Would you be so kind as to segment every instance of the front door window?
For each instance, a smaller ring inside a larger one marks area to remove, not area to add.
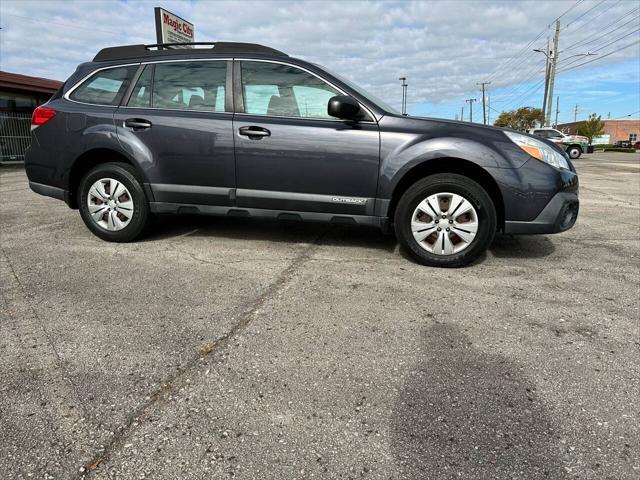
[[[242,84],[244,99],[245,113],[257,115],[314,119],[335,119],[327,114],[327,106],[330,98],[341,93],[321,79],[309,73],[295,67],[276,63],[242,61]]]

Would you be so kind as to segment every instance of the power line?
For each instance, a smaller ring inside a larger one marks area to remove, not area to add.
[[[505,68],[523,52],[528,50],[529,47],[536,41],[543,36],[547,29],[545,29],[533,40],[526,45],[524,49],[520,50],[517,54],[510,58],[507,62],[500,65],[498,67],[494,72],[494,73],[489,76],[489,80],[494,80],[500,71]],[[528,52],[528,55],[531,55],[531,52]],[[519,64],[515,64],[514,67],[515,67]],[[525,56],[522,60],[526,59]]]
[[[582,18],[587,14],[602,4],[607,0],[603,0],[598,3],[576,18],[568,23],[567,24],[564,28],[564,30],[568,29],[570,26],[581,18]]]
[[[636,40],[638,41],[633,42],[613,51],[603,55],[601,55],[594,59],[583,63],[559,70],[561,72],[569,71],[584,65],[589,64],[607,57],[625,49],[640,43],[640,40]]]
[[[536,77],[540,74],[540,69],[545,61],[541,59],[537,64],[532,65],[534,69],[530,69],[525,73],[526,77],[518,83],[513,85],[505,92],[500,95],[503,97],[510,97],[514,95],[518,95],[523,88],[527,88],[529,81]],[[500,103],[508,100],[495,100],[493,101]]]
[[[640,113],[640,109],[639,111],[634,112],[630,114],[625,115],[621,117],[617,117],[616,120],[619,119],[625,118],[626,117],[630,117],[638,113]]]
[[[500,64],[494,72],[488,79],[490,81],[494,79],[500,70],[504,68],[519,57],[523,52],[529,51],[529,56],[531,53],[528,48],[540,38],[541,38],[550,27],[551,23],[553,23],[561,18],[582,3],[585,0],[579,0],[566,10],[559,16],[555,19],[544,29],[532,40],[520,50],[516,54]]]
[[[494,108],[490,106],[488,106],[489,109],[499,114],[503,113],[502,112],[497,110]]]
[[[603,15],[603,14],[607,13],[615,7],[620,3],[623,1],[621,0],[617,0],[616,2],[608,7],[608,9],[604,9],[599,12],[601,13],[599,13],[590,19],[590,22],[592,22],[596,19]]]
[[[609,35],[625,26],[634,21],[640,18],[640,16],[633,17],[632,19],[625,23],[613,29],[614,30],[605,31],[608,28],[626,18],[628,18],[629,13],[627,13],[614,22],[601,29],[604,33],[595,37],[590,37],[591,38],[588,42],[589,37],[573,43],[566,48],[565,47],[565,51],[574,50],[579,47],[583,47],[600,39]],[[638,8],[634,8],[631,12],[638,10]]]
[[[607,43],[604,45],[592,51],[593,54],[593,52],[597,52],[616,42],[629,36],[640,31],[640,28],[636,28],[635,30],[631,31],[620,37]]]
[[[522,100],[533,94],[534,90],[537,94],[537,92],[540,88],[544,86],[545,81],[546,80],[542,79],[531,86],[525,91],[516,98],[507,102],[502,108],[506,110],[508,106],[509,107],[518,106]]]
[[[520,95],[518,97],[507,102],[504,108],[510,105],[517,104],[526,97],[531,94],[531,92],[539,88],[538,82],[531,87],[523,87],[527,90],[520,94],[521,88],[517,86],[511,88],[506,94],[508,96],[518,94]],[[571,25],[575,26],[580,20],[585,18],[589,13],[593,11],[598,7],[605,3],[605,0],[601,0],[601,1],[576,17],[572,20],[562,30],[567,30]],[[524,80],[519,83],[524,84],[530,79],[534,77],[538,74],[537,67],[534,67],[533,71],[529,70],[529,76]],[[585,39],[584,39],[569,46],[574,48],[581,43],[585,43]],[[600,39],[601,39],[601,35],[594,40],[593,38],[586,43],[591,44]],[[608,27],[620,22],[621,18],[623,21],[625,17],[620,18],[607,26]],[[573,8],[577,7],[580,3],[577,3],[559,17],[560,18]],[[579,61],[581,59],[577,58],[568,63],[567,65],[571,65]],[[544,112],[547,118],[549,117],[551,108],[549,101],[548,112]],[[557,60],[559,52],[553,52],[553,58]],[[530,45],[535,42],[541,35],[537,35],[539,36],[528,44]],[[620,37],[613,42],[609,42],[609,44],[614,43],[625,37]],[[602,15],[606,9],[595,16],[596,18]],[[502,68],[506,68],[509,64],[509,62],[503,64]],[[621,28],[617,28],[607,33],[609,34],[618,30]],[[520,63],[524,62],[527,58],[526,56],[520,60]],[[601,49],[606,48],[607,44],[601,46],[597,46]],[[625,27],[631,21],[627,21],[624,25]],[[500,69],[500,68],[494,73],[494,77]],[[550,98],[553,99],[552,93],[550,93]],[[558,50],[557,45],[553,49]],[[567,48],[563,51],[569,50]],[[635,10],[634,8],[631,13]],[[513,61],[511,61],[512,65]]]
[[[626,34],[596,49],[591,51],[590,53],[594,53],[599,51],[635,33],[640,31],[640,28],[637,29]],[[576,63],[580,59],[576,58],[563,66],[564,68],[568,67]],[[600,55],[599,58],[604,58],[610,55]],[[586,63],[592,63],[591,62],[584,62]],[[591,60],[596,61],[597,59]]]

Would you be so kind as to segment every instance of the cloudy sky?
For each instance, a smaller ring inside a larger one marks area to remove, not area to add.
[[[79,63],[89,60],[104,46],[132,43],[155,43],[153,6],[161,6],[195,23],[196,41],[239,41],[261,43],[323,65],[352,79],[392,105],[399,106],[401,99],[400,75],[409,78],[409,114],[454,118],[467,98],[482,99],[476,83],[490,80],[491,118],[495,118],[500,110],[542,104],[544,56],[532,49],[545,48],[547,35],[553,36],[553,21],[561,16],[559,71],[555,93],[560,96],[560,122],[572,120],[576,103],[580,120],[593,111],[604,116],[638,118],[640,107],[640,4],[634,0],[478,1],[367,2],[363,1],[273,1],[251,2],[199,1],[69,0],[61,1],[1,0],[0,5],[0,70],[64,80]],[[480,102],[474,105],[474,121],[482,121]],[[597,53],[588,57],[578,56],[587,53]]]

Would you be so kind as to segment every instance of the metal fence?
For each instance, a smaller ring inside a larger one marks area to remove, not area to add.
[[[31,141],[30,135],[31,119],[31,114],[27,112],[0,112],[0,163],[10,162],[23,161],[25,152]]]

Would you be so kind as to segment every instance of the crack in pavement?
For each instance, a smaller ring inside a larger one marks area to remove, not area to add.
[[[638,205],[636,205],[630,202],[626,199],[622,199],[603,191],[596,189],[588,187],[584,187],[583,185],[580,185],[580,189],[583,190],[594,192],[604,196],[608,197],[613,200],[623,203],[624,203],[628,206],[632,206],[633,207],[638,208]]]
[[[203,360],[213,353],[220,353],[226,349],[232,340],[240,334],[256,317],[261,307],[269,300],[278,294],[294,276],[301,266],[309,260],[326,233],[326,229],[316,237],[313,242],[297,255],[291,262],[278,276],[274,282],[267,286],[260,296],[249,305],[242,313],[238,322],[225,334],[213,341],[201,345],[197,353],[182,369],[177,372],[148,397],[146,401],[126,417],[126,422],[115,431],[108,444],[85,465],[84,470],[79,476],[83,477],[96,472],[101,465],[106,465],[114,451],[122,447],[132,430],[140,426],[151,409],[169,399],[172,392],[177,392],[187,384],[187,375],[198,367]],[[215,363],[221,363],[224,359],[223,355],[212,360]]]
[[[44,323],[35,309],[33,303],[24,286],[20,280],[4,248],[0,246],[0,250],[10,273],[19,288],[21,293],[39,328],[43,333],[47,343],[56,357],[56,362],[65,379],[71,386],[73,391],[86,419],[90,418],[80,395],[78,389],[66,371],[63,358],[58,351],[48,330],[44,327]]]
[[[78,388],[65,367],[65,360],[58,350],[51,335],[37,311],[31,298],[16,272],[5,249],[0,246],[0,276],[5,279],[0,290],[3,308],[0,312],[0,318],[4,317],[3,312],[21,320],[0,325],[8,330],[2,334],[18,348],[18,357],[14,359],[13,370],[25,380],[25,384],[35,386],[32,390],[37,399],[41,409],[38,416],[50,432],[51,438],[46,440],[40,438],[39,442],[46,441],[57,454],[55,464],[38,456],[40,460],[37,464],[26,465],[22,467],[35,469],[29,476],[35,473],[51,473],[50,469],[76,469],[77,462],[74,458],[86,458],[93,449],[90,438],[82,434],[87,430],[86,425],[91,420]],[[20,447],[23,453],[27,449],[42,448],[41,444],[32,442],[30,446],[26,443]],[[36,352],[32,349],[41,345],[45,348]]]

